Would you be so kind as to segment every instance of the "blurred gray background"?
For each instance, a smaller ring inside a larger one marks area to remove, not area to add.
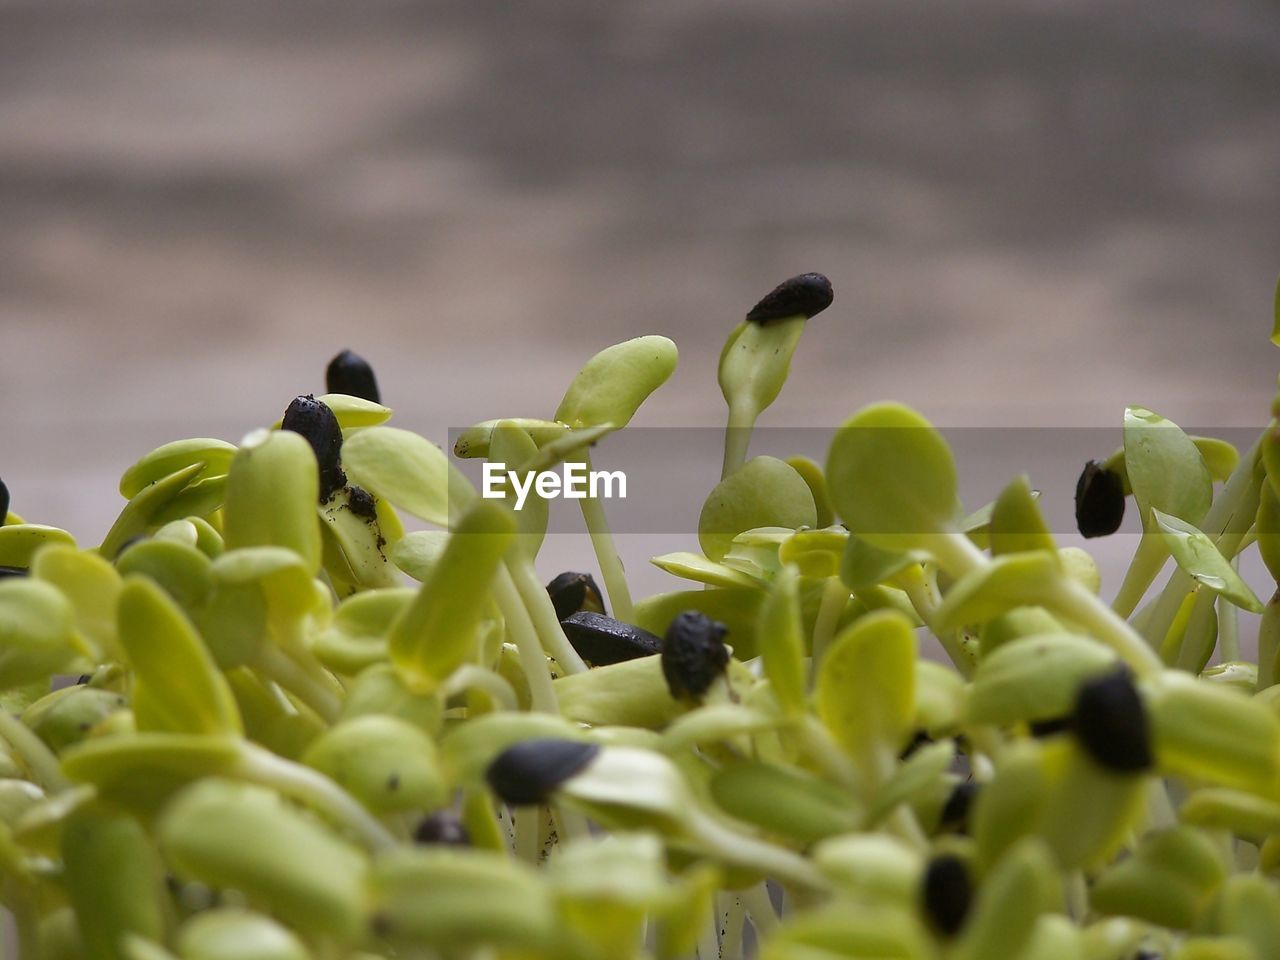
[[[115,480],[144,451],[177,436],[238,437],[276,418],[296,392],[321,391],[324,362],[344,346],[371,358],[399,422],[444,442],[448,428],[499,415],[550,416],[574,370],[599,347],[646,332],[673,336],[683,356],[674,380],[642,409],[637,424],[713,426],[723,421],[715,361],[726,332],[775,282],[805,269],[826,271],[836,284],[836,305],[809,325],[789,384],[765,424],[833,426],[870,399],[898,398],[946,425],[1115,426],[1126,403],[1142,403],[1188,425],[1237,427],[1265,422],[1280,357],[1266,341],[1280,246],[1280,10],[1272,0],[1122,2],[663,0],[620,2],[123,2],[108,0],[0,0],[0,450],[15,510],[96,543],[120,506]],[[637,572],[647,554],[690,546],[691,538],[625,536],[622,551]],[[705,464],[677,463],[697,501],[718,477],[716,453]],[[588,565],[584,541],[556,538],[547,565]]]

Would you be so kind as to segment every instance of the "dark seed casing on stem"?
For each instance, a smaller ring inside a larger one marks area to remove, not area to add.
[[[830,280],[820,273],[806,273],[791,278],[781,283],[755,305],[745,317],[749,321],[763,324],[769,321],[799,316],[809,319],[826,309],[833,301],[833,290]]]
[[[1128,671],[1121,669],[1087,681],[1080,686],[1073,715],[1073,731],[1088,754],[1102,767],[1118,773],[1141,773],[1154,765],[1148,719],[1138,691]]]
[[[380,403],[380,395],[373,369],[367,361],[347,348],[339,353],[331,360],[326,369],[326,388],[328,393],[352,396],[376,403]]]
[[[283,418],[281,428],[298,433],[306,439],[315,453],[319,469],[321,503],[327,502],[334,492],[346,484],[346,476],[340,465],[340,454],[342,442],[341,430],[336,417],[328,406],[311,395],[297,396],[289,406]]]
[[[552,739],[532,739],[517,744],[500,753],[490,764],[486,772],[486,779],[496,795],[511,806],[535,805],[543,802],[564,782],[582,769],[595,758],[600,749],[599,745],[575,741]]]
[[[3,525],[7,516],[10,504],[10,495],[7,487],[1,479],[0,481],[0,525]]]
[[[947,936],[954,936],[962,927],[967,916],[972,898],[972,883],[968,867],[962,859],[954,855],[945,854],[934,857],[925,870],[922,894],[923,910],[930,923],[941,933]]]
[[[939,823],[939,832],[945,832],[967,834],[969,825],[969,814],[978,791],[978,784],[970,779],[957,784],[948,798],[941,812]]]
[[[546,588],[551,599],[558,620],[564,620],[573,614],[582,611],[605,614],[606,610],[600,590],[591,575],[587,573],[565,572],[555,577]]]
[[[1121,476],[1103,466],[1102,461],[1090,460],[1085,466],[1078,480],[1075,495],[1075,513],[1078,530],[1085,538],[1094,538],[1113,534],[1119,529],[1125,511],[1125,498]]]
[[[697,611],[687,611],[674,618],[664,638],[661,653],[661,667],[672,697],[676,699],[690,698],[699,699],[725,670],[731,656],[723,640],[728,630],[724,625]]]
[[[431,844],[453,846],[467,846],[471,844],[470,836],[458,816],[450,811],[442,810],[433,813],[424,818],[415,829],[413,838],[416,843],[427,845]]]
[[[660,653],[662,645],[658,637],[640,628],[597,613],[580,611],[560,621],[565,635],[571,645],[583,659],[594,666],[608,665]]]

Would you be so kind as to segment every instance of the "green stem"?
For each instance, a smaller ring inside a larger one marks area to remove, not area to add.
[[[731,958],[743,956],[743,931],[745,916],[745,908],[740,893],[721,892],[715,897],[720,925],[724,932],[720,948],[722,956]]]
[[[545,652],[556,660],[562,670],[567,674],[584,672],[589,668],[569,643],[559,622],[556,617],[555,610],[545,587],[539,582],[532,564],[526,554],[518,553],[508,558],[507,566]]]
[[[1127,619],[1131,615],[1166,563],[1169,553],[1163,537],[1158,534],[1144,533],[1111,608],[1119,615]]]
[[[694,806],[686,812],[689,832],[708,852],[730,864],[757,870],[783,882],[807,889],[822,891],[828,889],[829,883],[819,870],[808,860],[795,852],[731,830]]]
[[[279,792],[311,807],[336,824],[346,828],[374,853],[396,846],[395,837],[356,800],[331,779],[303,765],[289,761],[247,741],[241,745],[242,753],[235,771],[244,779],[274,788]]]
[[[966,574],[986,567],[991,561],[969,538],[966,534],[958,532],[947,532],[930,535],[924,545],[933,555],[938,565],[952,577],[957,580]]]
[[[1223,596],[1218,596],[1216,603],[1218,618],[1218,649],[1222,661],[1231,662],[1240,660],[1238,608]]]
[[[526,609],[507,569],[500,567],[494,580],[494,595],[503,614],[507,628],[515,643],[523,671],[529,683],[533,709],[541,712],[558,713],[558,706],[546,658]]]
[[[1175,663],[1179,669],[1193,673],[1199,673],[1202,667],[1202,662],[1206,662],[1212,655],[1212,636],[1214,629],[1214,621],[1213,617],[1215,594],[1206,587],[1201,587],[1197,592],[1185,630],[1179,639]],[[1207,654],[1205,650],[1206,645],[1210,645]]]
[[[963,646],[960,631],[945,631],[937,629],[934,623],[934,616],[938,602],[924,578],[912,577],[903,588],[914,609],[940,643],[950,659],[961,675],[967,678],[971,675],[976,665]]]
[[[1276,683],[1276,658],[1280,650],[1280,589],[1278,589],[1264,608],[1258,633],[1258,672],[1257,689],[1260,691]]]
[[[739,898],[742,908],[749,918],[756,932],[757,938],[762,938],[772,931],[780,923],[768,892],[767,882],[761,882],[740,892]]]
[[[446,680],[442,687],[442,694],[445,699],[468,690],[477,690],[487,694],[502,710],[511,711],[518,710],[518,702],[514,689],[506,679],[493,671],[474,664],[464,664],[455,670]]]
[[[850,595],[849,590],[837,576],[825,578],[819,609],[815,621],[812,639],[810,667],[811,678],[816,676],[822,659],[834,636]]]
[[[631,623],[634,619],[633,606],[622,563],[610,532],[602,504],[596,497],[586,496],[580,502],[583,515],[600,568],[614,617],[621,621]],[[589,455],[584,449],[582,459],[589,474],[592,468]]]
[[[513,808],[512,813],[515,835],[515,851],[518,858],[532,864],[537,864],[541,845],[540,812],[537,806],[522,806]]]
[[[721,480],[725,479],[746,462],[751,436],[759,412],[751,405],[739,403],[730,405],[728,421],[726,429]]]
[[[337,720],[342,708],[342,699],[325,685],[319,682],[295,660],[277,646],[266,642],[260,646],[252,663],[263,675],[294,695],[317,714],[327,724],[333,724]]]
[[[1055,607],[1099,639],[1111,646],[1139,677],[1148,676],[1159,672],[1164,666],[1157,654],[1129,624],[1091,592],[1075,581],[1062,577],[1053,587]]]
[[[61,792],[69,788],[70,783],[62,773],[59,760],[43,741],[17,718],[6,711],[0,709],[0,738],[6,740],[23,762],[34,782],[50,794]]]

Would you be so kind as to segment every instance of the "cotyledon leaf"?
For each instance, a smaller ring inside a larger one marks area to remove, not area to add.
[[[611,346],[598,353],[585,364],[570,384],[553,418],[576,428],[608,423],[620,428],[626,426],[645,399],[668,379],[676,368],[678,357],[676,346],[670,339],[660,336],[644,336]]]
[[[1208,509],[1212,498],[1212,479],[1203,457],[1190,438],[1175,424],[1160,415],[1141,407],[1129,407],[1124,414],[1124,456],[1127,474],[1146,531],[1153,532],[1152,508],[1190,523],[1198,523]]]
[[[440,526],[448,526],[452,506],[454,513],[464,506],[470,486],[455,473],[444,452],[425,438],[406,430],[380,426],[361,430],[346,439],[342,449],[343,464],[351,481],[419,518]],[[450,498],[457,498],[451,506]]]
[[[868,756],[880,743],[896,750],[909,732],[914,716],[916,638],[910,622],[892,610],[869,612],[837,635],[822,661],[816,684],[817,712],[838,742],[855,755]]]
[[[1209,537],[1190,523],[1152,508],[1154,522],[1179,567],[1199,583],[1220,594],[1238,606],[1253,613],[1262,613],[1262,603],[1218,549]]]
[[[956,471],[951,451],[938,431],[922,415],[897,403],[878,403],[862,408],[836,432],[827,455],[826,476],[833,504],[851,532],[882,548],[900,551],[921,543],[931,534],[955,529],[957,500]]]
[[[241,734],[242,728],[234,697],[222,674],[192,625],[174,601],[149,579],[133,576],[126,578],[118,603],[118,637],[135,675],[135,697],[145,688],[152,714],[171,732],[206,734]]]

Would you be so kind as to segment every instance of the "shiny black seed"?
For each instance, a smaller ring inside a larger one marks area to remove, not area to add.
[[[1030,731],[1033,737],[1040,738],[1052,736],[1069,730],[1072,726],[1072,717],[1056,717],[1049,719],[1034,721],[1029,724]]]
[[[542,802],[564,782],[582,769],[595,758],[600,749],[598,745],[574,741],[553,739],[534,739],[519,743],[505,750],[494,759],[486,771],[486,779],[496,795],[510,805],[535,805]]]
[[[806,273],[791,278],[780,284],[756,304],[746,316],[746,320],[758,323],[798,316],[810,318],[825,310],[833,301],[833,288],[828,278],[818,273]]]
[[[978,784],[970,779],[956,785],[943,807],[939,823],[940,832],[967,834],[969,825],[969,814],[978,791]]]
[[[326,388],[328,393],[349,395],[371,401],[376,403],[380,402],[380,395],[375,376],[370,364],[360,356],[348,349],[336,355],[329,363],[326,370]]]
[[[348,506],[351,512],[365,520],[371,522],[377,520],[376,504],[373,496],[359,486],[351,485],[347,487],[347,498]]]
[[[0,566],[0,578],[20,577],[27,576],[29,572],[28,568],[12,566]]]
[[[413,839],[418,844],[435,844],[453,846],[469,846],[471,842],[468,832],[456,814],[442,810],[425,817],[415,829]]]
[[[298,433],[306,439],[313,449],[318,463],[320,484],[319,499],[321,503],[327,502],[334,492],[346,484],[346,478],[340,464],[342,437],[341,430],[336,417],[328,406],[311,395],[297,396],[287,409],[282,422],[282,429]]]
[[[1150,729],[1143,703],[1128,671],[1121,669],[1087,681],[1081,685],[1073,714],[1073,727],[1076,737],[1089,755],[1100,765],[1115,772],[1136,773],[1148,770],[1153,764]]]
[[[1086,539],[1114,534],[1122,523],[1125,507],[1125,497],[1122,480],[1119,474],[1106,468],[1101,461],[1093,460],[1086,464],[1078,480],[1075,495],[1075,513],[1078,530]]]
[[[1,479],[0,481],[0,525],[3,525],[8,514],[10,503],[10,495],[7,487]]]
[[[601,592],[591,575],[587,573],[565,572],[555,577],[546,587],[552,602],[558,619],[563,620],[575,613],[583,611],[605,614],[606,610]]]
[[[944,854],[931,859],[925,872],[922,895],[924,913],[932,925],[941,933],[947,936],[954,936],[962,927],[968,913],[973,893],[969,870],[964,861],[954,855]]]
[[[658,637],[640,628],[597,613],[581,611],[562,620],[561,625],[570,644],[584,660],[595,666],[609,665],[660,653],[662,644]]]
[[[674,618],[664,637],[661,653],[661,668],[673,699],[700,698],[725,670],[731,656],[723,640],[728,630],[724,625],[697,611],[686,611]]]

